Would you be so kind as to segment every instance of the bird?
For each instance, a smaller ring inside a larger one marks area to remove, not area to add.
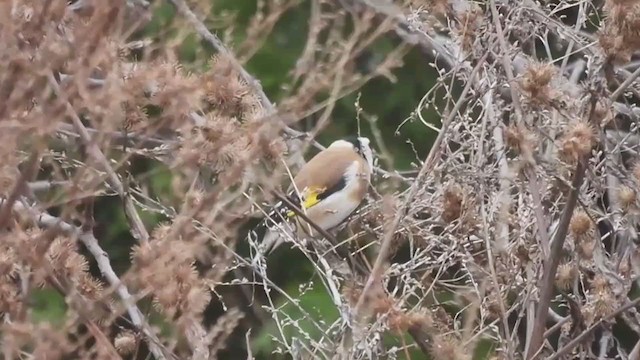
[[[373,154],[368,137],[354,136],[336,140],[302,166],[294,178],[286,197],[290,203],[295,204],[306,216],[311,221],[323,230],[330,230],[338,226],[356,210],[367,194],[373,169]],[[279,201],[271,207],[266,216],[249,234],[258,245],[258,251],[266,257],[289,238],[302,236],[306,233],[313,236],[314,230],[283,201]]]

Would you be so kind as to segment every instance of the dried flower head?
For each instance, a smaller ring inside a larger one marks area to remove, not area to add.
[[[610,0],[605,2],[604,9],[607,15],[600,36],[599,41],[602,48],[609,59],[615,63],[621,63],[629,61],[632,53],[640,48],[640,4],[635,1],[626,1]]]
[[[596,274],[591,283],[591,289],[596,293],[597,293],[610,290],[610,286],[609,282],[605,276],[601,274]]]
[[[463,210],[463,206],[465,195],[460,187],[456,185],[453,185],[446,188],[444,192],[442,202],[443,202],[442,209],[442,219],[447,222],[452,222],[458,219],[462,214]]]
[[[211,69],[201,78],[201,86],[204,90],[204,98],[206,102],[212,110],[224,116],[236,117],[243,120],[254,119],[256,114],[261,110],[261,105],[259,99],[252,93],[247,83],[241,78],[228,57],[220,55],[215,55],[211,61]]]
[[[594,304],[594,315],[596,319],[600,319],[605,317],[612,313],[615,309],[615,302],[613,296],[609,293],[604,293],[596,297]]]
[[[140,245],[135,247],[132,256],[132,263],[138,276],[136,280],[138,284],[153,293],[153,304],[156,309],[171,318],[184,316],[198,318],[210,301],[210,292],[204,281],[199,275],[195,267],[193,259],[197,251],[197,244],[180,240],[172,240],[165,237],[160,240]]]
[[[11,277],[15,275],[18,269],[18,258],[16,254],[14,249],[11,247],[0,246],[0,272],[0,276]]]
[[[120,355],[128,355],[134,352],[137,346],[137,340],[136,335],[129,331],[124,331],[119,333],[114,340],[114,346]]]
[[[593,230],[593,225],[591,219],[588,214],[581,210],[576,210],[573,215],[570,222],[570,230],[573,236],[577,238],[583,238],[586,236],[590,235]]]
[[[627,211],[632,208],[635,208],[636,205],[637,195],[635,190],[627,186],[621,186],[617,192],[617,198],[622,210]]]
[[[440,334],[433,337],[433,341],[431,349],[431,353],[434,359],[455,360],[470,359],[470,355],[464,348],[457,339],[454,338],[453,335],[448,335]]]
[[[512,125],[505,129],[505,138],[507,146],[523,157],[528,163],[533,163],[533,154],[537,146],[537,139],[535,134],[522,126]]]
[[[12,192],[16,182],[19,176],[19,172],[17,167],[12,164],[3,163],[0,167],[0,196],[8,196]]]
[[[595,239],[591,238],[585,238],[587,239],[580,240],[577,244],[576,250],[581,259],[586,260],[592,260],[594,255],[595,249],[597,243],[596,243]]]
[[[14,318],[18,313],[22,305],[22,300],[19,293],[18,289],[15,283],[8,277],[2,276],[0,279],[0,312],[8,315]]]
[[[123,130],[130,132],[135,131],[139,131],[145,128],[148,124],[149,117],[146,110],[142,106],[129,103],[130,102],[126,102],[122,105],[124,112],[124,120],[122,126]]]
[[[594,130],[588,123],[581,121],[576,121],[568,126],[560,140],[560,154],[564,160],[569,162],[574,163],[584,158],[589,155],[596,142],[596,135]]]
[[[533,102],[537,104],[548,104],[556,97],[556,93],[550,85],[556,71],[555,65],[548,63],[532,63],[524,74],[520,82],[520,86]]]
[[[615,115],[611,106],[607,103],[605,99],[599,98],[596,103],[595,107],[593,111],[593,115],[594,121],[599,123],[601,127],[607,126],[610,122],[614,120]]]
[[[478,37],[478,33],[481,29],[482,25],[485,20],[482,9],[476,3],[469,3],[470,7],[463,12],[455,12],[456,20],[454,28],[453,26],[453,31],[461,45],[462,49],[467,52],[472,51],[473,50],[473,46]]]
[[[409,329],[418,326],[424,329],[432,326],[432,320],[429,315],[431,314],[411,311],[405,311],[395,308],[387,314],[387,324],[390,330],[400,335],[404,333]]]
[[[566,263],[560,265],[557,270],[555,283],[558,288],[566,290],[570,288],[574,282],[578,275],[578,270],[573,263]]]
[[[241,320],[244,316],[244,313],[235,308],[230,309],[216,321],[216,323],[209,332],[210,338],[212,339],[211,344],[212,353],[214,354],[228,346],[228,338],[236,328]]]

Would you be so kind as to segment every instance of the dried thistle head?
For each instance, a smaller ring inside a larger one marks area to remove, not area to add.
[[[505,138],[507,146],[523,157],[528,163],[533,163],[533,154],[537,146],[537,139],[535,134],[524,127],[515,125],[511,125],[505,129]]]
[[[228,346],[229,342],[227,341],[240,322],[244,318],[244,314],[236,308],[231,308],[217,320],[215,325],[212,328],[209,333],[212,339],[211,344],[212,353],[214,354]]]
[[[550,85],[556,73],[556,69],[554,65],[549,63],[532,63],[522,76],[520,83],[521,88],[528,96],[531,101],[536,104],[549,104],[556,95],[556,93]]]
[[[204,98],[206,103],[210,106],[212,110],[225,116],[236,117],[240,119],[247,120],[253,119],[262,109],[259,99],[252,93],[248,84],[242,79],[229,58],[222,55],[217,55],[212,58],[210,70],[202,76],[201,86],[204,90]]]
[[[572,262],[561,264],[558,268],[556,275],[555,283],[558,288],[566,290],[570,289],[578,275],[578,270]]]
[[[566,127],[564,135],[560,138],[560,156],[566,161],[570,163],[575,163],[589,155],[596,142],[596,135],[594,129],[590,125],[583,121],[576,121]]]
[[[588,301],[593,309],[593,316],[594,320],[600,319],[610,314],[617,306],[617,302],[610,284],[607,278],[601,274],[597,274],[593,279],[591,283],[591,293],[588,297]]]
[[[138,342],[135,334],[130,331],[124,331],[119,333],[114,340],[114,346],[117,351],[120,355],[127,355],[131,354],[136,350]]]
[[[623,64],[631,61],[632,51],[627,44],[625,44],[624,38],[617,30],[614,26],[607,22],[605,24],[599,31],[598,42],[605,55],[615,64]]]
[[[586,260],[592,260],[594,255],[596,245],[597,245],[595,239],[591,238],[587,238],[578,242],[576,247],[577,253],[581,259]]]
[[[4,276],[9,277],[15,276],[18,269],[18,257],[15,252],[13,248],[9,246],[0,246],[0,273],[0,277]]]
[[[409,328],[419,327],[422,329],[428,329],[432,327],[432,320],[429,313],[412,311],[404,311],[397,309],[393,309],[387,316],[387,324],[390,330],[398,334],[404,334]]]
[[[593,111],[593,115],[594,121],[600,124],[600,126],[604,128],[606,126],[612,121],[614,120],[615,116],[613,109],[607,104],[606,99],[598,98]]]
[[[243,99],[249,94],[249,89],[246,83],[236,76],[223,77],[217,74],[213,74],[202,78],[202,87],[204,90],[204,97],[207,104],[214,110],[222,114],[229,116],[241,116],[244,109]]]
[[[150,235],[153,242],[154,241],[162,241],[167,240],[167,236],[169,235],[172,229],[172,223],[168,222],[160,222],[160,223],[156,225],[156,227],[152,230]],[[140,250],[143,251],[145,250]]]
[[[148,124],[149,117],[146,110],[142,106],[125,102],[122,106],[124,113],[124,120],[122,126],[123,130],[130,132],[135,131],[139,131],[145,128]]]
[[[163,108],[161,119],[171,123],[182,120],[184,115],[200,106],[202,90],[199,78],[185,72],[180,64],[172,62],[159,62],[154,64],[137,66],[130,71],[124,84],[126,86],[123,91],[130,92],[136,96],[140,93],[147,94],[144,105],[153,105]]]
[[[610,0],[605,2],[604,8],[606,15],[604,27],[599,40],[602,48],[609,59],[616,63],[626,62],[630,60],[632,53],[640,48],[640,4],[634,1],[628,1]]]
[[[16,182],[19,177],[19,171],[16,165],[12,164],[3,163],[0,167],[0,195],[5,197],[9,195],[14,189]]]
[[[197,167],[204,166],[211,168],[216,172],[221,172],[231,166],[249,157],[251,141],[251,136],[236,118],[213,117],[208,119],[207,124],[193,129],[193,131],[188,132],[182,142],[182,146],[176,158],[174,166],[179,166],[189,165]]]
[[[18,314],[23,304],[19,291],[14,281],[7,276],[0,276],[0,312],[8,315],[14,318]]]
[[[454,184],[446,188],[442,196],[442,219],[447,222],[450,223],[460,218],[464,209],[464,205],[465,195],[461,187]]]
[[[72,256],[77,253],[77,245],[75,240],[65,236],[60,236],[55,238],[48,249],[47,256],[54,269],[62,270],[67,268],[67,263]],[[83,271],[87,269],[83,267],[77,271]],[[74,260],[71,260],[70,263],[74,263]]]
[[[590,236],[594,230],[592,221],[588,214],[581,210],[576,210],[571,218],[569,228],[571,233],[575,238],[580,239]]]
[[[162,240],[136,246],[133,250],[132,257],[133,268],[137,275],[136,283],[153,294],[153,306],[160,312],[171,318],[187,316],[193,318],[199,317],[211,300],[210,293],[205,282],[199,275],[194,264],[194,257],[197,251],[197,244],[180,240],[169,239],[165,236]]]
[[[594,238],[595,231],[595,227],[591,219],[588,214],[581,210],[576,210],[573,215],[569,225],[569,229],[575,243],[575,249],[580,259],[589,260],[593,259],[595,248],[597,244]]]
[[[591,282],[590,286],[592,290],[596,293],[602,292],[605,291],[610,291],[610,284],[608,280],[604,275],[600,274],[596,274]]]
[[[85,272],[78,276],[74,279],[74,283],[80,294],[81,294],[90,300],[94,300],[95,301],[101,299],[103,295],[103,285],[101,281],[95,278],[90,274]]]
[[[433,341],[430,354],[431,353],[434,359],[451,360],[456,360],[469,359],[471,358],[469,354],[460,343],[460,342],[451,335],[440,334],[433,337]]]
[[[622,210],[626,212],[631,209],[636,207],[637,195],[635,190],[627,186],[622,186],[617,189],[616,195],[617,199]]]
[[[470,2],[469,4],[469,8],[464,11],[455,12],[455,17],[456,21],[452,31],[457,37],[461,44],[462,50],[468,52],[473,50],[473,46],[478,37],[478,33],[483,25],[485,20],[482,9],[477,4]]]

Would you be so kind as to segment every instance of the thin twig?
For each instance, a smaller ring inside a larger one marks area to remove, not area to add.
[[[167,0],[175,6],[178,11],[195,29],[197,33],[215,49],[220,53],[230,62],[234,69],[240,76],[253,90],[256,96],[260,99],[260,103],[267,112],[267,116],[275,112],[275,108],[264,92],[259,81],[248,73],[232,53],[217,36],[209,31],[202,21],[199,20],[195,14],[189,7],[184,0]]]
[[[611,101],[616,101],[619,96],[623,94],[625,90],[631,86],[636,79],[640,76],[640,68],[637,68],[631,75],[627,77],[625,81],[612,93],[610,97]]]
[[[466,96],[472,86],[472,82],[468,82],[462,91],[456,103],[448,116],[443,122],[442,128],[433,144],[431,149],[410,189],[407,194],[405,200],[399,209],[397,209],[396,214],[381,242],[380,250],[373,266],[372,271],[361,293],[354,309],[354,314],[359,315],[367,294],[375,282],[382,276],[381,272],[384,264],[387,260],[394,234],[414,197],[421,186],[423,179],[428,171],[434,166],[435,160],[453,119],[462,105],[466,100]],[[479,61],[468,77],[473,78],[481,67],[487,55],[487,52]]]
[[[107,174],[107,179],[109,184],[119,195],[123,201],[127,217],[131,223],[134,237],[139,241],[145,244],[149,239],[149,234],[144,225],[131,198],[125,191],[125,189],[118,175],[112,167],[109,161],[94,141],[93,141],[89,132],[82,122],[74,108],[60,88],[52,73],[48,74],[49,83],[58,97],[64,102],[67,112],[87,149],[88,153],[98,162]]]
[[[27,183],[29,179],[33,177],[38,167],[40,154],[34,150],[30,155],[27,161],[26,170],[21,172],[11,192],[6,200],[0,210],[0,228],[4,228],[8,221],[9,223],[11,210],[16,202],[20,197],[25,195],[24,192],[29,190]]]
[[[626,311],[640,304],[640,297],[639,297],[619,308],[615,311],[604,317],[596,322],[580,334],[574,338],[550,357],[546,360],[556,360],[561,358],[567,354],[576,346],[580,344],[583,340],[606,322],[612,319]]]

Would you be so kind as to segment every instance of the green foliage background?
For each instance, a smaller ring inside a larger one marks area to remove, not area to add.
[[[412,115],[419,101],[435,83],[437,73],[430,63],[434,60],[414,48],[404,58],[404,66],[394,71],[397,82],[393,83],[384,78],[374,79],[359,90],[339,100],[332,114],[332,122],[316,139],[325,145],[342,136],[356,133],[358,129],[355,104],[359,96],[359,104],[366,114],[375,116],[386,146],[392,155],[395,169],[408,171],[416,160],[416,153],[423,160],[436,134],[418,121],[409,121],[396,133],[398,126]],[[288,74],[303,51],[308,30],[309,9],[312,1],[307,0],[287,12],[279,21],[263,46],[246,65],[247,71],[259,79],[266,93],[273,102],[278,103],[284,95],[284,89],[290,79]],[[304,257],[292,250],[286,249],[276,254],[269,264],[272,279],[293,297],[300,299],[300,305],[316,319],[323,319],[328,325],[339,316],[320,281],[314,277],[312,267]],[[129,253],[134,242],[123,214],[120,201],[115,197],[102,197],[95,205],[96,235],[109,255],[116,272],[123,274],[129,266]],[[239,43],[246,35],[243,31],[256,10],[256,0],[211,0],[211,19],[231,13],[235,14],[234,39]],[[65,301],[54,291],[42,290],[33,293],[34,318],[59,325],[66,310]],[[194,34],[186,38],[180,49],[180,60],[185,68],[197,73],[215,52]],[[153,38],[173,27],[176,12],[167,2],[155,5],[153,20],[136,36],[143,38]],[[254,354],[258,360],[287,358],[269,354],[276,348],[269,335],[276,330],[272,323],[260,329],[252,329]],[[163,198],[170,198],[170,173],[160,165],[154,164],[151,193]],[[373,62],[384,57],[400,41],[391,35],[372,45],[362,63]],[[246,329],[239,329],[240,334],[220,356],[224,359],[246,358],[243,348]],[[299,318],[301,326],[314,336],[318,335],[295,306],[286,305],[283,310],[293,318]],[[152,229],[162,218],[158,215],[141,212],[148,229]],[[439,116],[433,112],[423,112],[423,118],[439,127]],[[369,122],[363,119],[360,124],[362,134],[373,139]],[[299,123],[299,130],[309,130],[315,121],[314,116]],[[225,21],[208,21],[211,32],[222,33],[226,28],[214,26]],[[131,172],[148,171],[149,163],[140,164],[133,162]],[[300,294],[299,287],[314,279],[314,288]],[[401,338],[391,336],[386,340],[396,346],[402,346]],[[222,308],[218,304],[211,309],[213,317],[222,313]],[[412,359],[421,359],[421,352],[412,352]],[[149,304],[143,304],[142,309],[153,312]],[[99,276],[98,268],[92,263],[93,273]],[[160,324],[166,331],[170,331],[166,324]],[[407,337],[404,341],[410,345],[411,339]],[[404,358],[403,353],[398,353],[398,358]]]

